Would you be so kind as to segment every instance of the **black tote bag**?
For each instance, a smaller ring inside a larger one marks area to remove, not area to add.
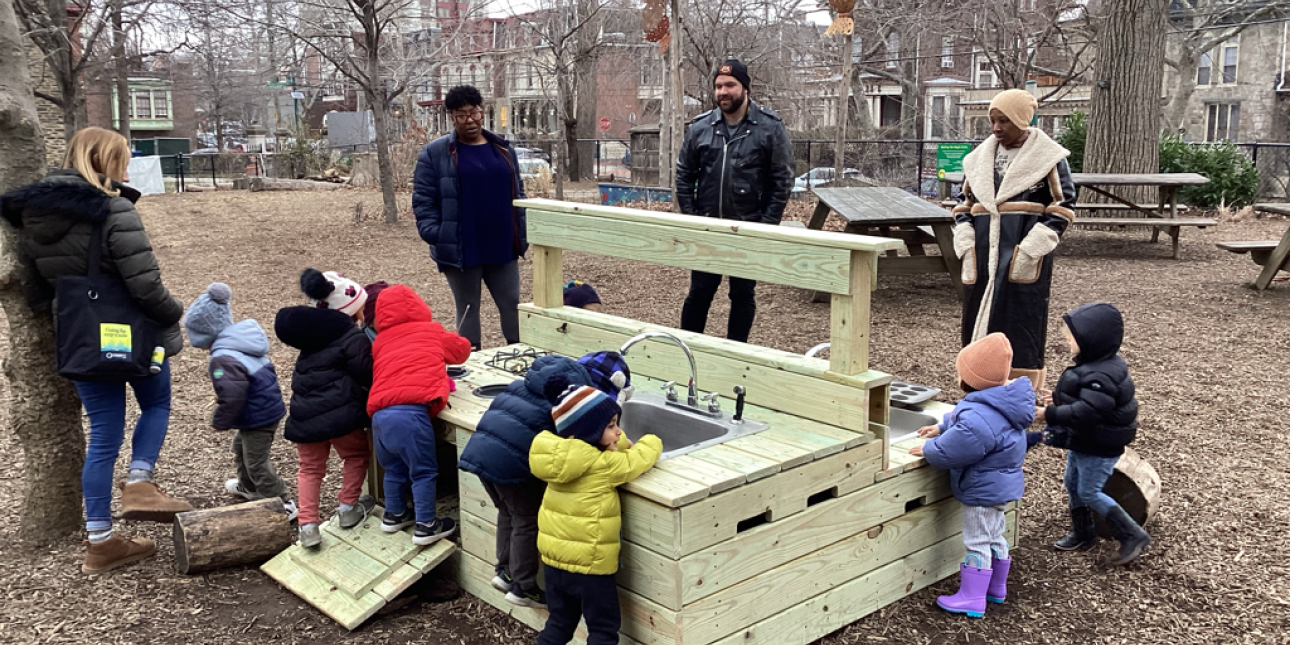
[[[89,251],[87,276],[61,276],[56,280],[57,363],[59,375],[77,381],[127,381],[151,376],[154,349],[162,351],[162,356],[155,357],[158,365],[164,357],[161,326],[145,315],[134,302],[122,279],[100,273],[103,245],[103,223],[94,225]]]

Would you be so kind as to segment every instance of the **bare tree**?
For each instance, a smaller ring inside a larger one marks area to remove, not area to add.
[[[1161,121],[1160,91],[1163,78],[1167,13],[1170,0],[1109,0],[1102,5],[1102,14],[1097,17],[1098,53],[1094,72],[1085,163],[1085,171],[1103,173],[1145,173],[1158,172],[1159,137]]]
[[[1240,34],[1253,23],[1286,14],[1290,3],[1283,0],[1175,0],[1170,4],[1169,25],[1170,35],[1165,62],[1175,73],[1173,90],[1168,92],[1169,102],[1165,112],[1164,127],[1173,132],[1183,127],[1189,103],[1198,82],[1202,59],[1208,64],[1204,66],[1205,81],[1235,82],[1235,78],[1227,79],[1222,53],[1216,58],[1211,54],[1221,45]]]
[[[3,366],[9,389],[9,420],[24,454],[24,475],[26,484],[20,535],[27,539],[46,540],[64,536],[79,529],[82,514],[80,476],[85,451],[79,401],[71,384],[56,374],[52,358],[55,354],[52,318],[48,312],[33,312],[26,300],[15,229],[7,223],[0,223],[0,303],[8,323],[9,355]],[[38,179],[43,175],[45,155],[43,141],[26,64],[0,65],[0,193]],[[0,1],[0,61],[25,61],[26,46],[12,3]]]

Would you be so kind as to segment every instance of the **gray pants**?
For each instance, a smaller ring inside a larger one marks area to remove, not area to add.
[[[1009,558],[1007,541],[1003,536],[1006,529],[1006,519],[1003,506],[983,507],[962,505],[962,514],[963,539],[967,552],[963,563],[980,568],[991,568],[992,551],[995,558],[1005,560]]]
[[[495,485],[484,481],[484,488],[499,511],[496,536],[497,568],[499,573],[503,570],[510,574],[519,592],[532,592],[538,589],[537,579],[540,560],[540,555],[537,547],[538,525],[538,514],[546,488],[541,482],[527,485]]]
[[[244,489],[250,493],[252,499],[261,499],[275,497],[286,499],[287,493],[286,485],[277,473],[270,456],[270,451],[279,421],[272,424],[256,428],[235,430],[232,445],[232,450],[235,456],[238,479]]]
[[[456,317],[460,322],[457,332],[468,340],[474,349],[480,348],[480,324],[481,282],[486,285],[500,313],[502,332],[507,344],[519,343],[519,327],[518,308],[520,297],[520,279],[517,260],[509,263],[479,265],[462,269],[448,268],[444,273],[455,300]]]

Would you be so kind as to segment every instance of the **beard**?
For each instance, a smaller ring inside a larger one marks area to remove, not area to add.
[[[745,91],[738,97],[731,98],[729,106],[722,106],[719,101],[718,105],[723,112],[728,114],[732,114],[740,110],[747,100],[747,91]]]

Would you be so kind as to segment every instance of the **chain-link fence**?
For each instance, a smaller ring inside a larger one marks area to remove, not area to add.
[[[1241,143],[1236,146],[1248,155],[1258,171],[1260,180],[1256,195],[1256,201],[1265,202],[1277,202],[1290,201],[1290,143]]]

